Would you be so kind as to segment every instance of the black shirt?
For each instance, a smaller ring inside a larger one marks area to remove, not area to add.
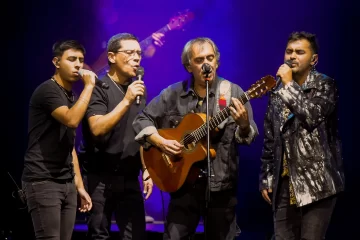
[[[47,80],[36,88],[31,97],[29,107],[28,132],[28,145],[24,159],[24,168],[22,180],[27,182],[45,180],[63,180],[72,179],[74,175],[72,160],[72,152],[74,145],[75,133],[75,129],[69,128],[61,123],[50,115],[56,109],[62,106],[68,106],[70,109],[73,105],[72,92],[67,92],[63,89],[55,82],[51,80]]]
[[[90,131],[88,122],[88,118],[95,115],[105,115],[110,112],[123,100],[127,87],[122,85],[117,84],[110,79],[107,74],[101,79],[109,85],[109,89],[103,89],[97,86],[94,88],[87,111],[82,123],[82,132],[83,138],[79,150],[79,158],[83,166],[83,171],[90,173],[101,173],[106,174],[127,176],[135,178],[138,176],[141,168],[141,163],[139,151],[140,145],[134,140],[135,133],[132,127],[132,123],[136,116],[145,106],[145,97],[141,97],[141,104],[137,106],[134,102],[118,123],[106,135],[95,138]]]

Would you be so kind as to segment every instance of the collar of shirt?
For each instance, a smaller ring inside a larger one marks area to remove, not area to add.
[[[184,92],[183,92],[179,95],[182,97],[188,96],[190,94],[196,94],[195,90],[194,89],[194,81],[193,76],[186,81],[186,86],[184,86]],[[213,81],[211,85],[210,87],[209,85],[209,95],[215,95],[216,91],[217,83],[219,79],[219,78],[216,74],[216,76]]]

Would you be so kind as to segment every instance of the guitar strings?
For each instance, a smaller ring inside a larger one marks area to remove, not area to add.
[[[205,134],[206,128],[205,130],[206,124],[204,123],[194,131],[191,133],[185,136],[185,138],[181,140],[181,144],[183,145],[185,144],[186,145],[194,141],[195,140],[196,142],[203,138]],[[232,103],[230,103],[230,105],[226,107],[221,111],[213,118],[209,121],[209,124],[211,128],[213,128],[220,124],[221,122],[217,123],[222,119],[218,119],[222,114],[225,118],[227,114],[227,118],[228,117],[230,113],[230,106],[234,108],[234,104]],[[242,104],[245,104],[247,100],[246,94],[243,94],[239,99]],[[216,124],[217,125],[212,125],[212,124]]]

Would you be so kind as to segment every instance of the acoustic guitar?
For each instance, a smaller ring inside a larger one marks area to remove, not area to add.
[[[140,150],[140,154],[144,162],[155,185],[161,190],[167,192],[172,192],[176,191],[183,185],[187,178],[193,176],[193,172],[189,173],[193,164],[197,162],[205,160],[207,156],[206,138],[205,137],[207,132],[206,125],[206,114],[200,113],[188,113],[184,117],[176,128],[158,129],[158,133],[165,139],[176,140],[184,146],[181,156],[171,156],[164,153],[158,148],[154,146],[145,149],[141,146]],[[251,85],[249,89],[240,96],[239,100],[243,105],[251,99],[261,97],[275,86],[277,80],[272,76],[269,75],[262,78]],[[232,103],[219,112],[209,120],[209,127],[210,131],[215,130],[224,120],[230,116],[230,107],[234,105]],[[209,146],[211,157],[215,157],[216,153],[214,149]]]

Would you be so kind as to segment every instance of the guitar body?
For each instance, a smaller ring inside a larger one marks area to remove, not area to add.
[[[187,179],[189,180],[197,177],[197,169],[191,169],[193,164],[199,161],[205,160],[207,155],[207,148],[203,141],[198,142],[184,147],[182,155],[178,157],[170,156],[166,155],[159,149],[153,146],[147,149],[140,148],[140,154],[143,159],[145,164],[154,183],[160,190],[167,192],[173,192],[179,189]],[[206,114],[199,114],[191,113],[184,116],[184,118],[176,128],[162,129],[158,130],[159,135],[169,140],[176,140],[180,142],[190,133],[195,130],[206,122]],[[215,157],[215,150],[210,148],[210,153],[211,157]]]

